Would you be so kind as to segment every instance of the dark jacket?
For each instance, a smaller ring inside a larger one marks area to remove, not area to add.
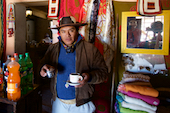
[[[99,51],[94,45],[83,40],[80,40],[76,45],[76,72],[79,73],[87,73],[91,76],[91,80],[81,88],[76,88],[76,93],[75,91],[76,97],[76,105],[79,106],[90,101],[92,97],[94,90],[93,84],[97,84],[102,82],[106,80],[108,76],[107,70],[107,66],[106,65],[103,57]],[[60,45],[59,42],[51,45],[50,45],[43,59],[42,58],[41,66],[45,65],[43,64],[48,64],[54,66],[56,69],[56,74],[57,72],[57,67],[59,52]],[[57,83],[56,77],[57,79],[57,73],[54,78],[51,79],[51,91],[53,95],[53,100],[55,100],[57,95],[56,86],[56,81]]]

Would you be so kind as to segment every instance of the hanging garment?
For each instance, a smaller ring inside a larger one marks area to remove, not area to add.
[[[79,33],[84,37],[86,41],[89,41],[89,36],[90,22],[90,16],[92,11],[93,1],[95,0],[84,0],[84,3],[80,11],[79,23],[80,22],[89,24],[85,26],[84,26],[79,29]]]
[[[2,12],[1,13],[1,17],[2,15],[1,19],[3,19],[2,22],[3,23],[1,27],[3,28],[1,29],[3,34],[2,36],[1,47],[1,51],[4,53],[6,53],[6,0],[1,0],[2,2],[1,1],[2,8],[1,6],[1,11],[4,11]],[[3,54],[3,60],[7,59],[6,58],[6,54]],[[1,56],[1,58],[2,58],[2,57]]]
[[[84,1],[85,0],[62,0],[60,1],[64,1],[64,5],[61,5],[61,7],[64,7],[64,16],[72,16],[76,19],[77,23],[79,20],[80,10],[83,5]]]
[[[59,6],[59,0],[49,0],[48,3],[48,18],[57,18],[58,14]]]
[[[137,4],[136,2],[137,6],[136,10],[137,8],[136,12],[137,10],[137,14],[141,15],[150,16],[156,15],[161,13],[161,4],[160,0],[137,0]]]
[[[14,4],[10,3],[8,6],[8,10],[7,14],[8,12],[7,16],[8,14],[7,19],[7,25],[8,33],[8,37],[12,37],[14,35],[15,29],[15,17],[14,8]]]
[[[99,12],[98,15],[96,33],[96,37],[102,42],[107,44],[113,48],[114,40],[113,42],[114,38],[114,18],[113,7],[112,0],[100,0]]]
[[[97,21],[99,7],[100,1],[101,0],[94,0],[92,8],[92,11],[90,17],[90,23],[89,36],[89,41],[90,43],[94,43],[95,42],[95,38],[96,32],[97,23],[98,19]]]
[[[108,69],[109,73],[111,71],[111,67],[110,63],[113,59],[114,55],[113,49],[114,51],[114,41],[115,37],[114,26],[114,18],[113,7],[112,0],[100,0],[100,4],[98,14],[96,33],[96,40],[95,45],[97,45],[96,48],[97,46],[99,50],[102,51],[107,67],[108,65]],[[99,47],[102,46],[103,48],[103,49]],[[97,41],[98,40],[100,41]]]

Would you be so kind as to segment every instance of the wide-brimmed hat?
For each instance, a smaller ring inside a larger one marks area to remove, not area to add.
[[[75,18],[71,16],[66,16],[68,17],[62,17],[59,22],[59,26],[57,26],[49,29],[60,29],[61,27],[70,26],[80,27],[81,26],[87,25],[87,23],[82,23],[76,22],[76,19]]]

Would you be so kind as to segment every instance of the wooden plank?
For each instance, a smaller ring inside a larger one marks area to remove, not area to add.
[[[118,18],[119,20],[118,16],[119,16],[117,13],[116,18],[116,24],[115,39],[115,52],[114,50],[115,54],[114,52],[114,58],[113,71],[112,80],[111,95],[111,100],[110,113],[113,113],[114,111],[115,96],[114,93],[115,95],[115,87],[114,89],[115,85],[114,86],[115,82],[115,76],[117,76],[117,70],[118,72],[117,65],[117,53],[118,39],[118,24],[119,26],[118,21],[119,23]]]

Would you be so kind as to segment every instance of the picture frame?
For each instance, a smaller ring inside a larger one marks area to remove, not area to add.
[[[155,16],[145,16],[137,15],[136,11],[124,12],[122,12],[122,16],[121,33],[121,53],[129,53],[150,54],[165,55],[169,55],[169,24],[170,10],[163,10],[162,13]]]

